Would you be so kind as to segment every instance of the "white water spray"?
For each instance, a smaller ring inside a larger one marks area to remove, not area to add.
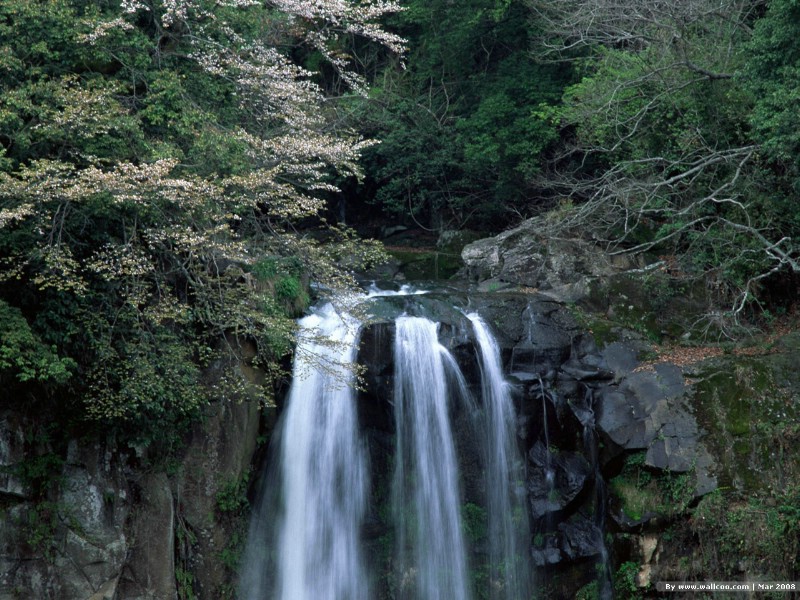
[[[259,570],[264,568],[246,557],[240,589],[243,598],[254,600],[272,597],[282,600],[366,600],[369,595],[359,536],[364,515],[367,485],[365,453],[358,436],[356,408],[353,389],[354,373],[349,367],[354,362],[357,345],[358,323],[337,313],[331,305],[326,305],[315,314],[301,320],[291,391],[289,395],[280,448],[281,459],[282,505],[277,544],[277,589],[272,591]],[[250,540],[250,544],[264,544],[266,540]],[[270,507],[262,507],[261,514],[269,513]]]
[[[394,401],[397,427],[397,449],[395,475],[395,520],[398,532],[399,572],[399,597],[426,600],[467,600],[470,596],[461,522],[456,461],[449,416],[449,402],[444,360],[447,350],[438,343],[436,324],[426,319],[411,317],[401,317],[396,320]]]
[[[492,585],[490,593],[492,598],[512,600],[528,599],[530,586],[530,569],[528,557],[529,539],[529,528],[524,487],[524,464],[518,448],[515,433],[515,415],[509,387],[503,376],[499,349],[485,322],[475,313],[466,315],[473,324],[480,356],[483,403],[486,422],[486,459],[485,472],[487,497]]]

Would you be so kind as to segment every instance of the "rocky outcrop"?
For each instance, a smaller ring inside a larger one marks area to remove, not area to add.
[[[48,442],[47,422],[8,409],[0,413],[0,525],[0,600],[31,598],[46,600],[171,600],[180,597],[221,598],[233,588],[234,572],[219,558],[226,552],[236,552],[232,544],[234,521],[216,518],[219,494],[234,489],[244,493],[246,486],[238,485],[251,469],[261,421],[260,394],[256,385],[260,374],[245,364],[227,363],[216,364],[207,374],[210,383],[232,375],[240,377],[239,396],[220,400],[209,406],[205,419],[193,428],[182,451],[169,466],[148,465],[146,447],[134,451],[110,438],[100,441],[71,441],[62,449]]]
[[[177,598],[174,557],[175,553],[175,508],[169,480],[165,472],[142,474],[133,484],[136,490],[137,502],[130,529],[131,538],[128,549],[128,556],[121,573],[117,597],[133,600],[153,600],[162,599],[169,600]]]
[[[718,484],[714,474],[716,463],[701,440],[700,429],[687,403],[688,390],[684,383],[684,376],[680,368],[667,362],[645,371],[616,372],[621,379],[618,385],[604,389],[599,404],[599,416],[597,425],[609,447],[630,451],[641,450],[646,451],[646,465],[657,469],[674,473],[693,472],[695,479],[694,494],[700,496],[714,490]]]
[[[83,444],[73,440],[62,457],[44,442],[31,443],[31,434],[42,424],[6,410],[0,421],[0,462],[6,475],[0,492],[5,514],[0,527],[0,598],[96,598],[113,597],[129,546],[129,540],[125,525],[132,505],[123,465],[109,443]],[[61,465],[57,490],[43,498],[40,486],[55,487],[56,482],[44,482],[36,476]]]
[[[680,479],[704,471],[701,460],[683,475],[671,475],[657,515],[648,510],[641,514],[642,503],[652,506],[658,490],[653,481],[641,483],[635,496],[628,493],[637,477],[647,480],[653,471],[645,465],[631,468],[630,459],[610,484],[618,490],[610,509],[620,531],[617,562],[638,567],[637,585],[645,590],[658,580],[726,578],[730,580],[757,581],[791,577],[794,569],[797,544],[795,508],[800,500],[798,488],[789,482],[800,475],[800,456],[797,451],[797,423],[800,416],[800,372],[796,369],[800,334],[794,333],[776,340],[773,344],[751,347],[701,361],[682,370],[687,389],[682,408],[694,418],[689,422],[682,419],[680,410],[646,451],[647,464],[668,463],[670,447],[678,447],[675,458],[680,468],[684,461],[680,451],[685,431],[690,439],[698,436],[714,463],[707,471],[718,485],[717,492],[698,497],[702,482],[697,478],[694,497],[685,494]],[[654,423],[662,417],[657,409],[653,414]]]
[[[536,222],[530,220],[495,237],[481,239],[464,246],[462,253],[466,276],[473,282],[503,282],[533,288],[554,299],[565,302],[573,302],[589,295],[591,282],[599,278],[607,278],[641,266],[637,258],[623,254],[615,255],[607,253],[596,244],[586,240],[545,237],[538,232]]]
[[[219,558],[223,554],[237,551],[231,534],[242,535],[245,523],[239,523],[241,530],[232,532],[215,518],[218,511],[218,499],[221,494],[243,493],[247,488],[242,482],[249,476],[260,428],[260,404],[256,397],[249,401],[218,403],[212,407],[204,423],[196,425],[182,456],[181,473],[172,479],[172,491],[176,500],[177,518],[176,533],[183,546],[181,554],[184,562],[182,568],[192,576],[192,588],[199,598],[222,598],[222,586],[232,587],[230,567]]]
[[[552,517],[554,513],[566,511],[590,482],[594,474],[591,466],[584,456],[578,453],[566,451],[553,452],[543,444],[541,440],[537,441],[528,453],[529,470],[527,484],[532,513],[535,518]]]

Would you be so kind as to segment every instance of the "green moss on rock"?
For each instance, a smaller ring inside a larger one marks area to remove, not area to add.
[[[694,405],[699,423],[707,431],[706,440],[720,463],[719,484],[724,487],[733,487],[742,491],[752,492],[763,488],[766,482],[776,481],[785,468],[786,456],[779,456],[781,448],[786,448],[799,415],[797,394],[784,385],[787,381],[787,365],[783,356],[746,357],[730,355],[711,361],[699,374],[699,380],[694,387]]]

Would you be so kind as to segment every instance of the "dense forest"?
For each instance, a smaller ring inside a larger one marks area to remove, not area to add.
[[[56,406],[62,421],[82,430],[92,424],[120,429],[142,441],[169,446],[212,393],[223,397],[236,389],[209,391],[199,374],[219,353],[240,353],[234,339],[257,339],[256,363],[278,377],[280,357],[290,351],[294,317],[307,306],[309,281],[339,287],[353,285],[339,265],[354,268],[382,253],[375,246],[355,241],[351,232],[320,220],[327,195],[336,190],[335,176],[359,175],[358,155],[367,143],[358,132],[338,122],[330,98],[293,54],[317,57],[347,81],[348,89],[362,92],[366,82],[342,58],[340,38],[355,36],[400,51],[399,38],[380,29],[373,21],[396,7],[386,2],[361,9],[338,3],[182,2],[5,1],[0,8],[3,64],[1,121],[2,277],[0,367],[3,379],[22,385],[15,402],[31,404],[32,411]]]
[[[352,273],[386,258],[379,244],[363,240],[343,222],[366,231],[369,219],[439,232],[471,228],[488,236],[527,218],[536,219],[543,235],[585,237],[610,251],[648,253],[677,278],[704,282],[714,292],[720,320],[739,325],[787,310],[793,298],[800,261],[796,240],[800,230],[800,133],[796,127],[800,94],[800,3],[795,0],[691,0],[676,3],[653,0],[494,0],[375,2],[217,0],[5,0],[0,7],[0,378],[16,403],[32,411],[57,411],[68,432],[114,431],[168,448],[208,399],[236,392],[203,386],[202,370],[221,354],[240,352],[236,339],[257,343],[256,363],[278,380],[292,343],[294,321],[320,287],[351,288]]]
[[[679,3],[558,0],[554,2],[474,2],[456,7],[446,2],[412,4],[396,17],[396,30],[409,40],[408,69],[382,71],[363,119],[382,143],[366,151],[366,168],[375,185],[374,202],[403,220],[434,229],[470,227],[489,231],[527,217],[537,218],[542,233],[586,236],[615,252],[639,251],[661,256],[671,273],[690,279],[703,279],[715,292],[722,312],[734,319],[777,307],[760,303],[791,292],[783,285],[798,272],[796,240],[799,222],[794,200],[798,189],[797,137],[792,124],[796,111],[798,48],[793,25],[800,9],[795,2],[695,1]]]

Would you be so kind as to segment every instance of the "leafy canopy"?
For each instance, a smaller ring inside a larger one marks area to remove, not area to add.
[[[292,60],[295,48],[313,48],[354,90],[364,92],[365,84],[338,49],[337,38],[349,35],[399,51],[401,39],[382,30],[377,21],[399,8],[393,1],[359,3],[337,0],[196,0],[48,1],[8,0],[0,4],[0,308],[5,315],[0,370],[20,380],[52,386],[72,377],[79,420],[89,416],[106,423],[137,423],[148,429],[167,428],[195,413],[207,399],[200,372],[221,348],[238,354],[237,338],[257,341],[256,362],[277,376],[280,356],[292,346],[292,317],[308,303],[308,283],[312,278],[332,286],[349,285],[348,269],[381,255],[373,244],[357,243],[350,232],[327,226],[319,217],[337,175],[359,176],[358,156],[369,143],[352,130],[332,127],[328,98],[311,73]],[[266,259],[281,267],[267,277],[253,268]]]
[[[796,242],[800,221],[783,173],[796,166],[797,134],[790,122],[796,121],[797,23],[797,1],[775,0],[763,14],[763,3],[750,0],[689,0],[677,4],[650,0],[598,0],[588,3],[577,0],[534,1],[534,11],[548,24],[539,42],[541,56],[574,63],[582,78],[564,92],[561,105],[551,111],[562,127],[561,143],[548,174],[548,184],[572,206],[554,226],[543,223],[543,233],[557,235],[567,229],[588,231],[615,252],[653,252],[680,277],[703,280],[709,293],[709,320],[735,324],[763,299],[763,284],[800,271]]]
[[[367,151],[365,165],[368,176],[378,183],[374,202],[393,215],[414,219],[423,226],[437,229],[468,226],[485,230],[501,226],[529,208],[536,188],[530,184],[539,170],[542,154],[558,136],[553,123],[541,110],[540,105],[557,101],[571,76],[571,68],[535,62],[530,53],[531,34],[534,28],[526,3],[518,0],[472,0],[456,3],[441,0],[409,1],[408,10],[393,17],[398,31],[409,39],[410,52],[406,69],[389,62],[376,78],[375,90],[359,112],[363,125],[383,142]]]

